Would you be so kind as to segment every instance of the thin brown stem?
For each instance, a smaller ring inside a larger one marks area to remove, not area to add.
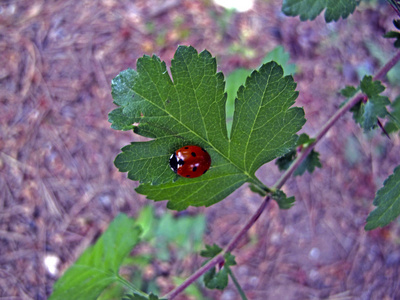
[[[312,150],[315,146],[325,135],[329,130],[338,120],[341,117],[348,111],[356,104],[362,100],[364,96],[359,92],[354,96],[345,104],[338,110],[336,112],[325,124],[318,132],[315,137],[315,141],[303,149],[299,155],[286,171],[282,175],[275,184],[272,189],[276,190],[280,189],[289,178],[292,174]]]
[[[209,261],[189,277],[180,285],[161,298],[172,299],[174,298],[201,276],[213,267],[218,264],[224,261],[224,255],[229,252],[230,252],[236,247],[238,243],[247,232],[258,219],[270,200],[270,196],[267,196],[257,210],[238,233],[234,237],[224,249],[216,256]]]
[[[385,75],[400,61],[400,50],[394,57],[383,66],[373,78],[375,80],[382,80]]]

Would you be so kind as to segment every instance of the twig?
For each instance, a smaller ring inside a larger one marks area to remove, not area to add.
[[[246,222],[245,226],[241,229],[224,249],[216,256],[210,260],[189,277],[180,285],[161,298],[164,299],[173,299],[201,276],[213,267],[218,264],[224,262],[224,255],[229,252],[230,252],[236,247],[238,243],[260,216],[263,211],[270,200],[270,196],[267,196],[264,200],[260,206],[250,219]]]
[[[356,104],[362,100],[365,97],[359,92],[354,96],[344,105],[338,110],[336,112],[319,131],[316,135],[314,142],[305,147],[299,155],[286,171],[285,171],[272,188],[272,190],[279,190],[290,177],[292,174],[313,149],[319,140],[321,140],[328,131],[338,120],[342,116],[348,111]]]
[[[400,50],[391,60],[384,65],[381,69],[373,78],[375,80],[382,80],[385,75],[400,61]]]
[[[248,300],[243,290],[233,273],[230,267],[229,269],[229,266],[227,271],[231,278],[240,295],[242,300]]]

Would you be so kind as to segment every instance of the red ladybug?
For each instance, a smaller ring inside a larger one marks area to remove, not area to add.
[[[170,160],[170,166],[173,171],[179,175],[183,177],[190,178],[195,178],[200,176],[204,174],[209,168],[211,164],[211,160],[210,156],[207,151],[200,147],[192,145],[188,145],[181,148],[177,150],[171,155]]]

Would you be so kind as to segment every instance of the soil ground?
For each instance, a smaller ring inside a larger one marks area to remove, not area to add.
[[[47,299],[56,279],[105,229],[111,220],[121,211],[133,216],[149,201],[133,190],[137,183],[129,180],[112,165],[120,147],[140,139],[131,132],[118,132],[111,129],[106,116],[114,107],[110,93],[110,81],[122,70],[135,67],[136,59],[145,54],[157,54],[168,65],[178,45],[191,45],[200,51],[206,49],[216,56],[220,70],[226,74],[239,67],[256,68],[267,52],[282,44],[299,70],[295,76],[300,93],[296,105],[304,107],[308,121],[302,131],[312,136],[335,111],[343,100],[338,91],[346,85],[356,84],[360,74],[376,72],[384,62],[395,53],[391,41],[382,38],[384,32],[394,29],[392,23],[395,14],[386,3],[363,2],[348,19],[326,24],[321,16],[312,22],[284,16],[280,10],[281,0],[256,1],[254,9],[247,12],[230,14],[208,0],[68,1],[0,1],[0,299]],[[249,233],[248,241],[234,251],[238,265],[233,270],[250,299],[400,299],[400,226],[398,220],[384,228],[367,232],[363,229],[367,215],[373,209],[372,200],[385,179],[400,162],[398,136],[386,137],[378,130],[366,135],[346,114],[317,147],[323,167],[310,174],[290,179],[284,189],[287,194],[296,196],[296,205],[290,210],[280,210],[273,202]],[[225,200],[209,208],[189,208],[189,214],[205,213],[207,218],[206,242],[224,245],[256,209],[261,199],[244,186]],[[168,274],[184,278],[199,266],[200,260],[194,255],[183,265],[173,261],[163,266]],[[279,177],[279,172],[272,162],[258,170],[258,177],[268,185]],[[203,291],[211,299],[240,299],[231,283],[225,291]],[[60,259],[55,275],[51,275],[43,262],[50,254]],[[156,281],[163,294],[174,285],[169,277],[160,276]],[[398,82],[385,81],[388,95],[393,99],[400,92]],[[166,203],[156,203],[157,214],[163,214]]]

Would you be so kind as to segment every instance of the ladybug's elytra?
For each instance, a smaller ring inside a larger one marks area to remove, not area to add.
[[[207,172],[210,167],[211,163],[211,158],[207,151],[200,147],[192,145],[188,145],[181,148],[177,150],[171,155],[170,160],[170,166],[173,171],[179,175],[183,177],[190,178],[195,178],[200,176]]]

